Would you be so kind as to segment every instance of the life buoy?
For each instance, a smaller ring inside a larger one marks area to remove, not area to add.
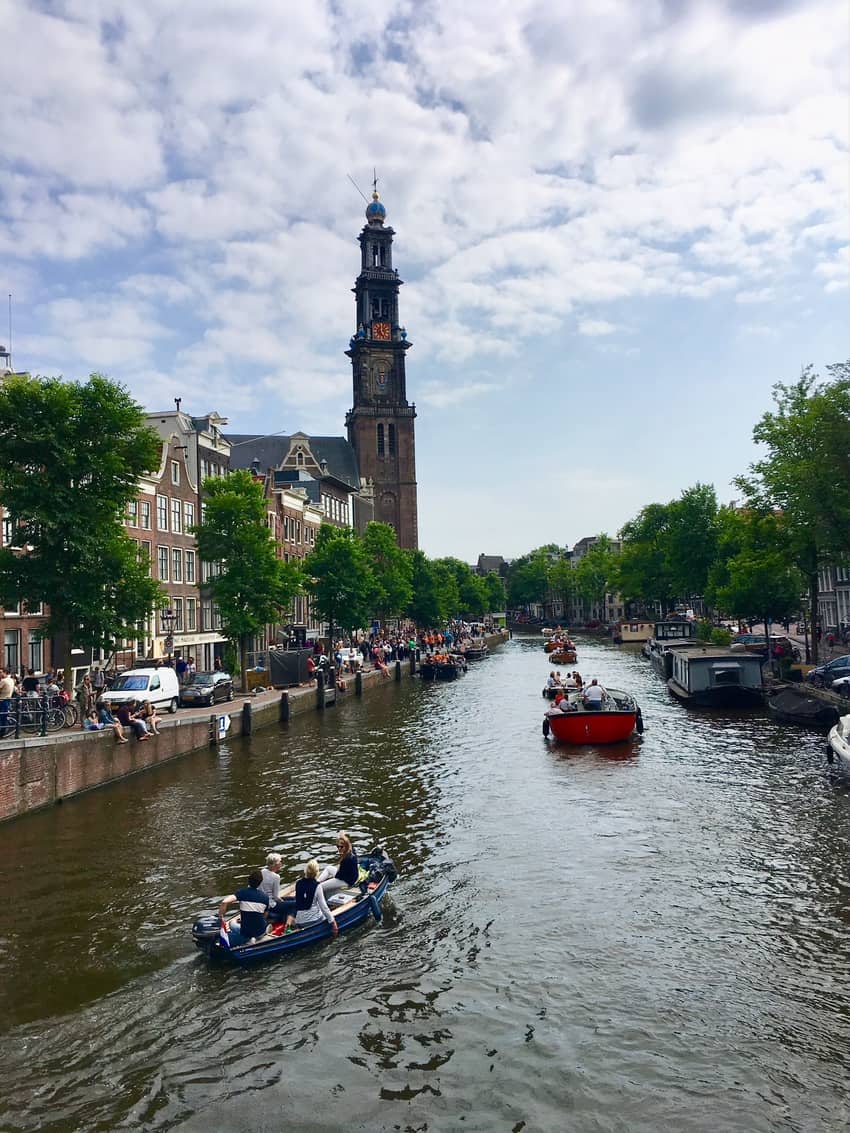
[[[380,902],[373,892],[369,897],[370,904],[372,913],[376,921],[380,922],[382,918],[382,912]]]
[[[550,730],[550,726],[548,718],[544,718],[542,728],[542,732],[545,738],[549,736]]]
[[[639,735],[642,735],[644,730],[644,725],[641,708],[638,706],[636,714],[636,730]]]

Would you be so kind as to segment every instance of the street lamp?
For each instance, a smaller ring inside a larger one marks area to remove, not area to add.
[[[161,611],[161,622],[166,634],[164,645],[167,652],[167,663],[170,665],[174,643],[174,638],[173,636],[177,621],[177,613],[170,607]]]

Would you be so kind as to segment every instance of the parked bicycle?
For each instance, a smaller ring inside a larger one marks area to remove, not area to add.
[[[50,702],[58,698],[27,696],[14,696],[10,702],[8,714],[5,721],[0,720],[0,738],[16,737],[21,734],[34,735],[41,734],[43,729],[49,732],[58,731],[67,725],[64,708]]]

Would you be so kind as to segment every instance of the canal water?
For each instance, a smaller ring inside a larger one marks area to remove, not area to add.
[[[357,702],[190,757],[0,828],[0,881],[5,913],[0,931],[0,1130],[182,1130],[555,1131],[832,1130],[848,1127],[850,792],[826,767],[822,735],[777,727],[762,714],[695,714],[674,703],[646,661],[629,648],[579,641],[582,674],[637,693],[648,729],[641,739],[608,749],[565,750],[542,738],[542,686],[549,667],[538,636],[510,641],[454,684],[426,685],[406,677]],[[210,969],[191,946],[190,923],[275,848],[283,854],[286,879],[311,855],[329,859],[340,827],[364,850],[381,841],[400,866],[383,921],[297,956],[250,971]]]

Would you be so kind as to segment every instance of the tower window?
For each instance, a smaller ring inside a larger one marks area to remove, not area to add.
[[[304,456],[303,452],[299,450],[296,454],[296,463],[298,467],[303,466],[304,462]]]
[[[376,244],[372,244],[372,266],[375,267],[379,266],[379,246]]]
[[[389,424],[388,429],[388,448],[390,456],[396,456],[396,430],[394,424]]]
[[[377,452],[379,457],[384,457],[385,453],[385,433],[383,424],[378,424],[377,429]]]

